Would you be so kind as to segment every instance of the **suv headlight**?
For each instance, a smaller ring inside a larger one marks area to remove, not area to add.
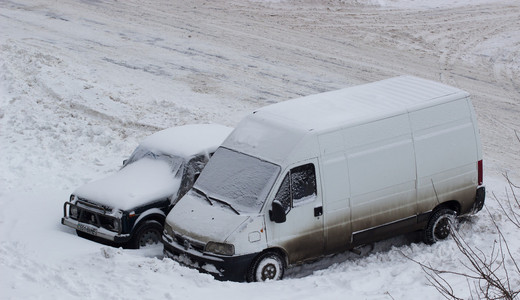
[[[112,226],[114,231],[117,232],[119,232],[120,228],[120,219],[116,218],[114,218],[112,222]]]
[[[234,245],[230,244],[213,242],[208,242],[205,247],[205,251],[207,252],[211,252],[211,253],[223,255],[230,256],[234,255],[235,252]]]
[[[79,215],[77,206],[73,205],[70,205],[69,212],[69,216],[73,219],[78,219],[78,217]]]

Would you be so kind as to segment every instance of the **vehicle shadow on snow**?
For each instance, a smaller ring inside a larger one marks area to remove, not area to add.
[[[118,249],[119,247],[125,252],[131,253],[145,257],[150,258],[156,258],[161,260],[164,258],[163,249],[164,249],[162,244],[152,245],[140,248],[141,249],[134,249],[124,244],[120,244],[114,243],[104,239],[95,237],[87,234],[82,234],[80,231],[79,234],[73,230],[65,230],[72,235],[76,235],[76,238],[86,240],[98,244],[102,246],[106,246]]]
[[[376,253],[391,251],[392,248],[410,245],[416,243],[422,243],[422,237],[421,232],[413,232],[410,233],[391,238],[381,241],[357,247],[352,250],[347,251],[322,258],[291,267],[287,269],[284,278],[297,279],[306,277],[314,274],[314,272],[327,269],[331,266],[349,261],[353,261],[364,258]]]
[[[284,278],[289,279],[300,279],[312,275],[317,271],[325,270],[336,264],[340,264],[349,261],[354,261],[360,259],[362,259],[374,254],[388,252],[394,248],[397,248],[414,244],[422,244],[426,246],[423,242],[423,231],[416,231],[373,243],[357,247],[351,250],[336,254],[331,255],[297,265],[289,267],[286,271]],[[472,225],[479,219],[472,215],[459,217],[457,220],[456,230],[460,232],[472,227]]]
[[[357,247],[351,250],[317,259],[290,267],[286,270],[284,279],[300,279],[314,274],[315,272],[325,270],[335,265],[351,261],[362,259],[374,254],[388,252],[394,248],[399,247],[422,243],[422,231],[416,231],[381,241]],[[164,259],[163,250],[163,245],[160,244],[139,249],[124,249],[124,251],[148,258],[156,258],[160,260]],[[101,239],[100,240],[87,235],[85,236],[78,236],[78,238],[82,238],[107,246],[115,248],[121,248],[121,245],[116,245]],[[458,219],[457,226],[458,231],[464,224],[471,225],[477,221],[471,216],[466,216]],[[74,230],[69,230],[73,234]]]

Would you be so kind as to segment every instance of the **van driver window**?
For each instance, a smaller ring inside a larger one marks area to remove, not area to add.
[[[303,202],[311,197],[316,196],[316,181],[315,168],[313,164],[307,164],[291,169],[290,171],[285,177],[276,195],[274,201],[281,203],[286,215],[290,210],[291,208]]]
[[[291,186],[293,203],[293,207],[304,201],[317,194],[316,185],[316,181],[315,168],[313,164],[307,164],[291,169]]]
[[[284,178],[284,179],[275,197],[274,201],[278,201],[282,206],[284,209],[286,215],[290,210],[291,208],[290,182],[289,184],[289,174],[287,174]]]

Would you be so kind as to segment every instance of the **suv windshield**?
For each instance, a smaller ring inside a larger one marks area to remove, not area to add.
[[[241,213],[258,213],[262,207],[265,200],[280,171],[280,167],[272,163],[225,148],[220,147],[215,153],[200,175],[194,186],[211,198],[217,199],[230,205],[235,210]]]
[[[172,174],[176,175],[183,175],[178,173],[184,169],[180,167],[185,163],[183,158],[176,156],[172,156],[164,154],[156,154],[142,146],[138,146],[131,155],[124,163],[123,168],[124,168],[131,164],[144,158],[156,160],[161,160],[167,162],[170,166]]]

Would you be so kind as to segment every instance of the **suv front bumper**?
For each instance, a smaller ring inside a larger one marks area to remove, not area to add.
[[[124,243],[129,241],[131,237],[129,234],[119,234],[100,227],[93,226],[93,225],[80,222],[69,217],[64,217],[60,220],[62,224],[95,237],[110,241],[117,243]]]
[[[66,202],[64,204],[64,216],[61,220],[62,224],[87,234],[92,237],[116,243],[127,243],[131,238],[131,234],[124,234],[120,232],[122,230],[115,231],[105,228],[108,223],[116,221],[120,229],[121,219],[112,215],[106,214],[107,210],[100,209],[91,204],[81,202],[81,206],[76,203]],[[75,208],[77,212],[74,219],[70,212],[71,208]]]

